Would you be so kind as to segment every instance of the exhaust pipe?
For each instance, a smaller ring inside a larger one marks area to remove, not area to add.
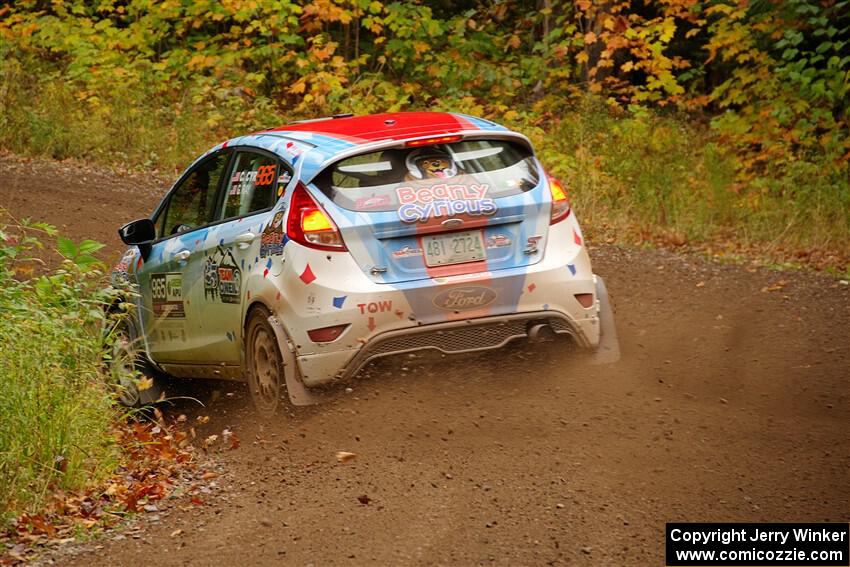
[[[539,343],[552,341],[556,339],[556,334],[548,323],[534,323],[529,326],[527,333],[528,341],[532,343]]]

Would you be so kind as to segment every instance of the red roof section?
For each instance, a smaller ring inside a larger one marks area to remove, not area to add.
[[[311,132],[339,138],[358,143],[371,142],[392,139],[403,139],[424,136],[438,136],[466,130],[478,130],[479,128],[464,118],[450,113],[430,112],[401,112],[349,117],[333,118],[283,126],[268,130],[270,132],[296,131]]]

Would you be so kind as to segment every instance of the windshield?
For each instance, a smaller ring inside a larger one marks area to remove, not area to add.
[[[444,208],[450,213],[491,214],[496,210],[493,199],[517,194],[534,188],[540,179],[531,151],[523,145],[502,140],[472,140],[415,148],[391,149],[359,155],[340,161],[326,169],[316,178],[314,184],[338,205],[349,210],[372,212],[397,210],[401,219],[407,222],[416,222],[424,206],[437,209]]]

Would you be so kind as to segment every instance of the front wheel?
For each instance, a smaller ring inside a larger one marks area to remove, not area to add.
[[[157,402],[164,392],[165,377],[152,366],[140,346],[141,338],[137,330],[135,321],[129,315],[120,315],[116,320],[107,338],[107,346],[106,369],[118,389],[117,396],[119,403],[127,407],[136,408]]]
[[[275,334],[268,321],[269,314],[264,308],[257,308],[252,313],[246,327],[246,371],[248,385],[253,402],[259,414],[265,418],[270,418],[275,414],[280,402],[284,365],[278,346]]]

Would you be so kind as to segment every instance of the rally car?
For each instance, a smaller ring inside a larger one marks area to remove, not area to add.
[[[264,416],[276,411],[284,386],[293,404],[315,403],[317,387],[352,378],[370,361],[390,355],[430,350],[450,354],[496,349],[516,340],[567,337],[605,362],[619,356],[613,319],[602,279],[593,274],[582,232],[562,183],[548,175],[525,136],[487,120],[454,113],[411,112],[360,116],[343,115],[292,124],[228,140],[203,154],[183,173],[150,217],[124,225],[118,232],[129,248],[112,273],[113,286],[129,289],[130,315],[115,349],[129,351],[147,377],[145,386],[162,376],[220,378],[247,381],[255,405]],[[130,405],[154,400],[159,393],[157,386],[139,389],[128,380],[122,399]]]

